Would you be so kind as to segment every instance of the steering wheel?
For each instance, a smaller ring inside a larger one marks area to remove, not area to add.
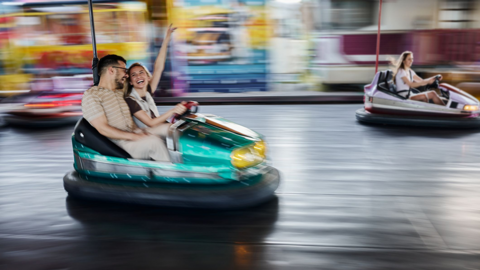
[[[195,101],[189,101],[185,104],[183,105],[188,109],[182,114],[176,114],[172,117],[171,122],[172,124],[176,122],[185,116],[191,114],[196,113],[198,110],[199,103]]]
[[[431,84],[426,85],[425,89],[427,90],[430,89],[438,89],[439,87],[439,83],[441,76],[442,75],[436,75],[435,77],[435,81]]]
[[[440,75],[436,75],[435,77],[435,81],[434,84],[437,89],[439,89],[442,96],[443,97],[449,99],[450,99],[449,90],[445,90],[439,87]]]
[[[440,81],[441,75],[436,75],[435,78],[435,83],[434,81],[433,85],[435,88],[439,88]]]
[[[441,76],[442,75],[437,75],[436,74],[434,83],[428,85],[427,89],[430,88],[439,89],[442,97],[449,99],[449,92],[448,90],[444,90],[439,87],[439,83]]]

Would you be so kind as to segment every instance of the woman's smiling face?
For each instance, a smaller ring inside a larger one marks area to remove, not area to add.
[[[147,73],[142,66],[134,66],[134,67],[130,69],[129,74],[130,80],[130,84],[134,86],[133,87],[138,89],[142,89],[147,86],[150,79]]]
[[[412,66],[413,62],[413,54],[409,54],[405,59],[403,62],[404,63],[404,67],[406,67],[410,68]]]

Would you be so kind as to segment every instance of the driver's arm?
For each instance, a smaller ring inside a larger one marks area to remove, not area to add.
[[[417,81],[427,81],[427,84],[431,84],[435,82],[436,76],[431,77],[427,79],[423,79],[417,75],[415,73],[414,78],[414,80]],[[440,79],[441,81],[441,76]]]
[[[419,77],[416,75],[414,76],[414,80],[413,82],[409,80],[406,76],[402,77],[401,78],[405,84],[409,86],[411,88],[415,88],[421,86],[427,85],[428,83],[428,81],[427,80],[423,80]],[[415,80],[416,78],[417,77],[421,79],[418,81]]]
[[[423,81],[423,79],[416,74],[414,74],[413,79],[415,81],[420,82],[418,81]]]
[[[179,103],[173,108],[169,110],[165,113],[153,119],[144,111],[140,110],[134,113],[134,116],[140,120],[142,122],[149,127],[154,127],[164,123],[175,113],[181,115],[186,111],[186,107],[181,103]]]
[[[150,127],[154,127],[161,124],[165,123],[168,118],[172,115],[171,110],[170,110],[166,113],[165,113],[158,117],[153,119],[144,111],[142,110],[140,110],[136,112],[135,111],[134,116],[147,126]]]

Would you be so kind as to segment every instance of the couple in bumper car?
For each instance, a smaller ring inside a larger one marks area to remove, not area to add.
[[[155,63],[154,71],[152,75],[140,64],[134,64],[127,70],[125,58],[115,55],[109,55],[102,58],[98,64],[99,84],[85,91],[82,101],[82,109],[84,116],[77,124],[72,135],[72,142],[74,158],[74,169],[66,174],[63,179],[64,187],[70,196],[85,199],[102,200],[145,205],[209,209],[228,209],[248,207],[259,204],[271,199],[280,182],[280,172],[268,164],[266,153],[266,146],[263,135],[215,115],[190,114],[196,112],[198,103],[192,101],[178,104],[163,115],[159,115],[152,96],[158,84],[163,70],[168,42],[172,33],[176,29],[170,26]]]
[[[153,75],[143,66],[138,63],[132,64],[130,68],[126,69],[126,60],[120,56],[114,55],[108,55],[99,60],[98,69],[100,77],[99,84],[87,90],[83,96],[82,109],[84,117],[98,132],[111,140],[134,158],[169,162],[170,158],[164,141],[170,125],[167,120],[175,114],[183,114],[187,110],[183,103],[179,104],[162,115],[159,114],[152,96],[159,83],[164,67],[167,52],[167,48],[171,35],[175,29],[170,25],[166,37],[155,62]]]

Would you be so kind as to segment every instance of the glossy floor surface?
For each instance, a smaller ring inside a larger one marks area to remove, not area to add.
[[[275,199],[268,203],[251,209],[215,212],[152,208],[95,202],[83,202],[68,197],[62,186],[62,176],[72,168],[73,159],[70,140],[73,127],[45,130],[33,130],[7,127],[0,130],[0,269],[480,269],[480,131],[394,128],[362,125],[356,122],[354,114],[359,105],[274,105],[268,106],[203,106],[201,112],[215,113],[266,135],[273,164],[282,172],[283,179]]]

